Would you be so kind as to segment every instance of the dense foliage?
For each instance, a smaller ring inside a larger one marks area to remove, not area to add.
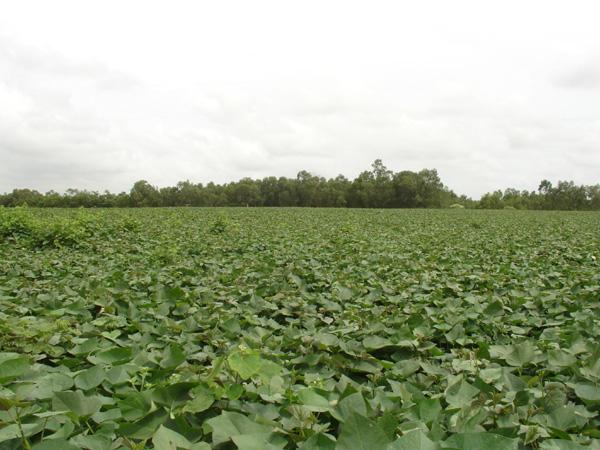
[[[381,160],[375,160],[370,171],[363,171],[355,180],[349,180],[343,175],[328,180],[305,171],[299,172],[296,178],[270,177],[259,179],[244,178],[238,181],[224,184],[181,182],[174,186],[158,188],[143,180],[136,182],[128,194],[124,192],[118,194],[72,189],[63,194],[51,191],[44,194],[30,189],[16,189],[11,192],[0,196],[0,205],[9,206],[62,207],[115,207],[200,206],[340,207],[383,208],[423,208],[458,207],[491,209],[600,210],[600,185],[578,186],[572,182],[560,181],[555,188],[547,179],[542,181],[537,192],[512,189],[485,194],[478,202],[463,195],[459,197],[442,183],[436,170],[424,169],[418,172],[402,171],[395,173],[384,166]]]
[[[503,192],[498,190],[484,195],[477,204],[478,209],[499,209],[506,208],[540,210],[600,210],[600,184],[594,185],[576,185],[571,181],[559,181],[555,187],[549,180],[542,180],[537,191],[519,191],[515,189],[507,189]]]
[[[221,185],[210,183],[206,185],[181,182],[172,187],[157,188],[142,180],[136,182],[129,193],[117,194],[70,190],[63,195],[53,192],[44,194],[27,189],[19,189],[0,197],[0,205],[11,206],[25,205],[44,207],[93,207],[129,206],[133,207],[164,206],[272,206],[343,207],[398,207],[413,208],[446,206],[460,199],[443,185],[436,171],[425,169],[419,172],[406,171],[394,173],[386,168],[379,159],[372,164],[372,170],[362,172],[353,182],[341,175],[331,179],[315,176],[306,171],[300,171],[295,179],[270,177],[259,180],[245,178],[236,182]]]
[[[254,209],[193,208],[86,210],[0,209],[0,449],[243,449],[431,450],[440,448],[513,450],[538,448],[547,450],[600,449],[600,216],[596,213],[446,210]]]

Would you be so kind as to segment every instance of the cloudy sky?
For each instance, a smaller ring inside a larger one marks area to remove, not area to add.
[[[600,182],[600,4],[596,1],[407,1],[188,1],[36,1],[0,2],[0,193],[19,187],[62,191],[70,187],[115,191],[128,190],[138,178],[162,187],[182,180],[227,182],[243,177],[294,176],[301,168],[328,177],[341,173],[352,178],[380,157],[391,170],[437,168],[443,181],[456,192],[474,196],[499,188],[536,189],[540,179],[566,179],[588,184]]]

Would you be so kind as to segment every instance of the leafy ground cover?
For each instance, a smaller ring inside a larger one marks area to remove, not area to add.
[[[181,209],[119,210],[0,210],[0,449],[256,449],[423,450],[442,449],[600,449],[600,213],[445,210]]]

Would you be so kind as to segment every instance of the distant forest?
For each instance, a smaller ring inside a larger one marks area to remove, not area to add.
[[[541,182],[537,191],[521,191],[510,188],[485,194],[480,200],[474,200],[463,195],[459,196],[442,183],[436,169],[424,169],[418,172],[408,171],[392,172],[377,158],[370,169],[361,173],[352,181],[342,175],[328,179],[314,175],[306,171],[299,172],[296,178],[270,177],[259,179],[244,178],[236,182],[217,184],[211,182],[206,184],[183,181],[174,186],[158,188],[143,180],[137,181],[129,192],[113,193],[71,189],[62,194],[51,190],[45,194],[29,189],[16,189],[9,193],[0,195],[0,205],[10,207],[27,205],[34,207],[151,207],[192,206],[342,207],[363,208],[443,208],[518,209],[563,210],[600,210],[600,185],[576,185],[571,181],[559,181],[555,187],[548,179]]]

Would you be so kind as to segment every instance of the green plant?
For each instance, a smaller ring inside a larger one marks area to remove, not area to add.
[[[82,211],[25,209],[0,211],[4,239],[0,243],[0,448],[167,449],[251,448],[396,449],[598,449],[600,393],[600,329],[598,325],[600,222],[598,213],[516,212],[466,210],[458,214],[448,210],[199,209],[195,208]]]

